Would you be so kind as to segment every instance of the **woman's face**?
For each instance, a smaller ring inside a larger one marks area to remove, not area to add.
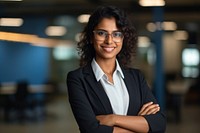
[[[94,32],[94,36],[93,40],[94,48],[96,52],[96,59],[105,59],[103,60],[112,59],[116,59],[117,54],[119,53],[122,47],[123,40],[123,36],[122,34],[117,27],[116,24],[115,18],[103,18],[100,22],[95,28],[93,32]]]

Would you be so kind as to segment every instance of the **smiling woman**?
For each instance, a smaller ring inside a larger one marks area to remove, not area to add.
[[[135,29],[128,19],[124,12],[116,7],[110,6],[106,7],[100,7],[96,9],[89,19],[89,21],[82,33],[81,39],[78,43],[79,52],[81,55],[80,68],[68,73],[67,82],[69,101],[74,115],[78,124],[81,133],[115,133],[124,132],[128,133],[143,132],[158,132],[160,133],[165,132],[166,121],[165,116],[160,110],[160,108],[157,102],[140,71],[140,70],[127,67],[136,49],[136,41],[137,39]]]
[[[120,32],[116,25],[115,20],[116,22],[115,18],[111,17],[113,18],[103,18],[100,22],[95,28],[94,33],[94,39],[92,39],[93,45],[96,53],[95,57],[96,61],[100,63],[101,61],[105,62],[115,62],[116,59],[116,55],[119,53],[122,48],[122,44],[123,40],[122,32]],[[109,71],[104,71],[105,73],[109,73],[114,70],[112,70],[106,69]],[[115,35],[118,33],[118,36]],[[113,80],[111,79],[110,79],[111,81]],[[114,64],[116,63],[112,63]],[[119,36],[120,35],[122,36]]]
[[[110,9],[106,9],[105,11],[99,12],[98,11],[93,13],[90,17],[89,21],[82,34],[82,40],[79,41],[78,45],[79,51],[81,54],[81,60],[80,62],[81,66],[85,65],[90,62],[93,58],[95,54],[93,44],[99,43],[103,43],[101,44],[102,46],[105,42],[108,43],[112,43],[112,47],[114,45],[119,45],[117,44],[123,43],[122,51],[118,54],[116,56],[120,62],[124,65],[131,62],[131,56],[135,54],[137,45],[136,44],[136,40],[137,40],[135,28],[134,28],[126,17],[126,14],[123,12],[117,11],[113,13],[108,14],[106,13],[112,10]],[[120,16],[121,17],[115,17],[114,15],[115,13]],[[101,33],[101,37],[100,39],[100,35]]]

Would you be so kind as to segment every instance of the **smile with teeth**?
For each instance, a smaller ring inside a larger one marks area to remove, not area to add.
[[[116,47],[102,47],[104,51],[108,52],[112,52],[115,48]]]

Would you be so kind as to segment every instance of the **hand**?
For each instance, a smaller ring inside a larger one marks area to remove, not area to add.
[[[109,114],[111,115],[100,115],[96,116],[96,119],[99,121],[101,125],[114,126],[115,122],[114,119],[115,115],[113,114]]]
[[[157,113],[159,110],[160,112],[160,108],[158,104],[153,104],[153,102],[149,102],[145,104],[144,104],[138,114],[139,115],[148,115]]]

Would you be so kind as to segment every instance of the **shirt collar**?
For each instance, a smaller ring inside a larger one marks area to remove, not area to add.
[[[116,61],[116,71],[118,71],[123,79],[124,79],[124,75],[119,64],[117,60]]]
[[[91,63],[92,69],[96,78],[97,81],[99,81],[105,74],[98,64],[97,63],[95,59],[93,58],[92,62]],[[119,64],[117,60],[116,61],[116,70],[114,71],[119,72],[119,73],[123,79],[124,77],[124,75]]]

